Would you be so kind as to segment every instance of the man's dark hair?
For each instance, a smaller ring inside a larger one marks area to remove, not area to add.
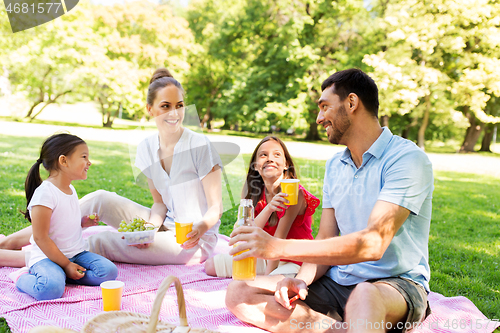
[[[351,93],[356,94],[362,102],[365,108],[377,118],[378,118],[379,101],[378,100],[378,89],[374,80],[361,70],[356,68],[352,68],[346,70],[340,71],[333,74],[322,83],[321,90],[323,91],[334,84],[333,93],[337,94],[342,102]]]

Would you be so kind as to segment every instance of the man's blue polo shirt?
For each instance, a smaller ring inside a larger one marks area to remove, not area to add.
[[[426,154],[412,142],[392,134],[388,128],[384,128],[382,134],[364,154],[362,164],[358,169],[352,160],[349,149],[337,154],[326,163],[323,193],[323,208],[333,208],[341,235],[346,235],[366,228],[369,216],[375,204],[379,200],[390,202],[410,210],[410,215],[398,231],[380,260],[347,265],[332,266],[327,275],[341,285],[352,285],[371,279],[400,276],[418,282],[429,292],[430,269],[428,263],[428,243],[432,206],[433,178],[432,166]]]

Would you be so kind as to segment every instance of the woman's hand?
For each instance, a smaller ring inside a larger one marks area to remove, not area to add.
[[[202,223],[197,223],[193,224],[193,226],[192,231],[187,234],[186,237],[187,235],[188,240],[184,242],[181,246],[184,249],[189,249],[194,247],[198,244],[200,239],[205,233],[208,229],[205,223],[201,222]]]
[[[99,216],[95,213],[88,216],[83,216],[81,219],[81,227],[84,228],[90,227],[93,226],[97,226],[99,221]]]
[[[266,207],[267,208],[273,212],[276,211],[281,211],[285,210],[289,207],[284,204],[289,202],[288,201],[285,197],[289,195],[288,194],[280,192],[281,193],[276,194],[268,204]]]
[[[67,277],[74,280],[78,280],[85,276],[84,271],[85,273],[86,269],[79,265],[75,263],[71,262],[68,262],[70,263],[63,267],[63,271],[64,270]]]

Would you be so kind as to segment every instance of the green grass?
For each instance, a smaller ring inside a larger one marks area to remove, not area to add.
[[[100,129],[104,128],[102,124],[96,125],[83,124],[75,122],[69,122],[54,120],[41,120],[36,118],[28,123],[37,124],[54,125],[58,126],[71,127],[76,127],[93,128]],[[127,121],[127,123],[118,123],[114,122],[112,126],[112,130],[136,130],[139,126],[148,128],[149,129],[156,129],[156,125],[152,122],[141,123],[133,121]],[[0,120],[4,121],[25,122],[29,122],[24,118],[17,118],[9,116],[0,116]]]
[[[425,151],[428,153],[453,154],[457,153],[459,150],[462,142],[455,140],[449,140],[445,142],[431,141],[425,141]],[[479,139],[475,146],[475,152],[472,152],[472,154],[478,154],[486,156],[500,157],[500,143],[493,143],[489,146],[492,152],[478,152],[481,147],[481,143]]]
[[[435,186],[429,248],[430,263],[432,276],[430,285],[432,290],[449,297],[460,295],[467,297],[489,318],[500,318],[500,179],[487,176],[449,172],[436,172]],[[0,214],[2,221],[0,225],[0,233],[9,234],[30,224],[22,218],[19,210],[25,210],[24,183],[26,173],[38,157],[39,149],[44,138],[20,137],[0,135]],[[129,147],[125,144],[88,141],[92,164],[87,181],[73,182],[80,197],[97,189],[104,189],[114,191],[143,205],[149,206],[153,203],[149,191],[143,186],[135,184],[130,162]],[[233,205],[237,205],[249,156],[245,155],[226,166],[226,174],[233,197],[233,203],[229,198],[227,186],[223,185],[225,211],[222,218],[221,233],[228,235],[236,219],[236,208],[230,209]],[[321,200],[324,162],[304,159],[296,159],[296,164],[300,166],[300,176],[302,184]],[[321,213],[320,206],[314,216],[313,228],[316,235]],[[0,332],[9,332],[5,321],[0,320]]]
[[[451,172],[436,172],[435,187],[433,202],[433,215],[431,227],[429,252],[431,271],[431,290],[438,292],[446,296],[462,295],[468,298],[489,318],[500,318],[500,179],[472,174],[463,174]]]
[[[11,331],[8,325],[7,324],[6,320],[4,318],[0,318],[0,333],[11,333]]]

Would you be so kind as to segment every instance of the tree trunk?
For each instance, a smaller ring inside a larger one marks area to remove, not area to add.
[[[425,132],[429,122],[430,108],[431,108],[430,95],[426,95],[425,98],[425,109],[424,114],[421,125],[418,131],[417,141],[417,145],[422,149],[425,150]]]
[[[228,119],[229,119],[228,115],[224,115],[223,119],[224,121],[224,125],[220,128],[222,129],[229,130],[231,127]]]
[[[33,120],[33,118],[31,118],[31,116],[33,112],[35,107],[44,101],[42,100],[38,100],[40,101],[35,102],[31,107],[25,117],[26,118],[30,118],[29,122],[30,120],[30,123],[32,119]]]
[[[380,119],[381,125],[382,127],[386,127],[389,128],[389,118],[390,120],[389,116],[385,115],[383,117],[382,115]]]
[[[71,90],[69,90],[64,92],[63,92],[59,94],[53,99],[49,99],[46,103],[36,114],[31,117],[30,118],[30,122],[36,118],[48,105],[55,103],[58,98],[62,96],[71,92]]]
[[[112,127],[113,120],[112,119],[111,112],[107,112],[104,116],[103,114],[103,127],[110,128]]]
[[[110,128],[112,127],[114,120],[116,117],[121,107],[121,101],[118,105],[117,109],[114,111],[112,111],[108,109],[109,111],[106,112],[107,119],[104,121],[103,122],[103,127]],[[104,114],[103,116],[103,121],[104,119]]]
[[[410,126],[405,126],[405,127],[402,132],[401,137],[407,139],[408,139],[409,132],[410,128]]]
[[[479,151],[487,152],[491,152],[490,145],[491,145],[494,133],[494,129],[495,125],[493,124],[487,124],[484,129],[484,136],[482,142],[481,147]]]
[[[319,141],[320,139],[318,129],[318,124],[314,121],[309,124],[309,130],[307,134],[305,139],[308,140],[315,141]]]
[[[204,127],[206,122],[208,127],[211,117],[211,103],[209,103],[208,107],[207,105],[207,110],[201,121],[200,125],[203,130]]]
[[[483,129],[484,125],[476,118],[474,113],[470,111],[467,105],[464,110],[466,112],[465,114],[469,121],[470,125],[466,132],[464,140],[459,152],[463,153],[464,152],[474,152],[474,147]]]
[[[319,111],[316,109],[312,109],[314,110],[309,110],[309,112],[306,118],[309,122],[309,131],[308,131],[305,139],[308,140],[316,141],[320,141],[321,139],[319,135],[318,129],[318,125],[316,122],[317,117]]]
[[[25,117],[26,118],[30,118],[30,121],[35,117],[31,118],[31,114],[33,113],[35,107],[39,104],[43,102],[45,98],[45,94],[44,89],[45,85],[45,81],[49,73],[50,73],[52,69],[53,68],[49,67],[42,79],[40,87],[39,98],[37,102],[33,105],[32,106]]]

